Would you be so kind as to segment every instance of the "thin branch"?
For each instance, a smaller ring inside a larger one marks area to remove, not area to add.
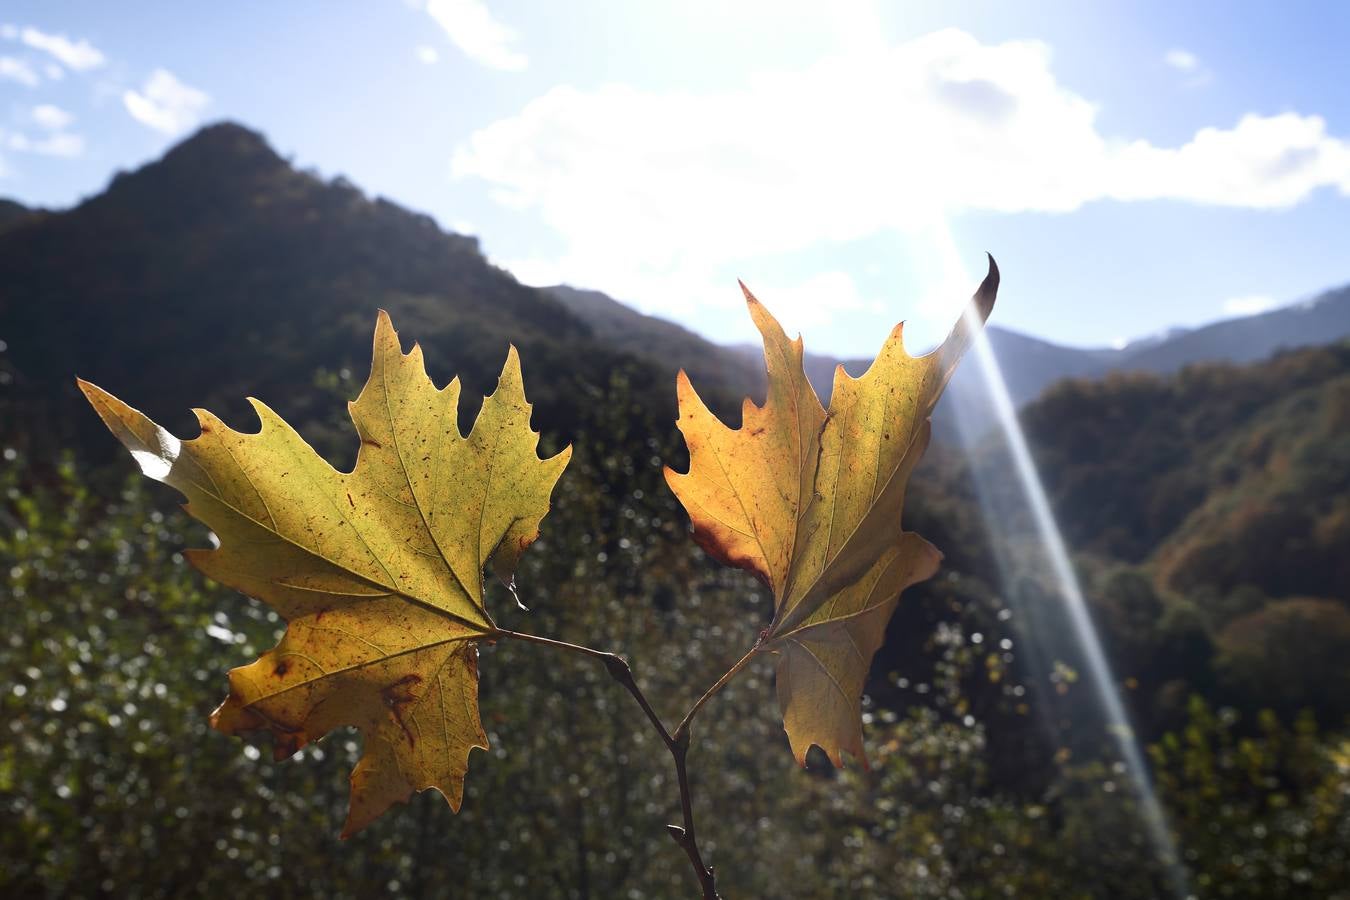
[[[705,900],[719,900],[715,885],[714,869],[704,863],[697,844],[689,782],[686,763],[689,746],[689,732],[688,723],[695,711],[717,690],[709,690],[681,724],[679,737],[673,737],[665,726],[636,682],[628,663],[616,654],[562,641],[498,628],[492,636],[515,639],[579,653],[603,660],[609,675],[630,693],[642,709],[674,759],[681,798],[683,826],[667,825],[668,831],[677,844],[685,851],[699,881]],[[714,686],[718,689],[741,667],[748,661],[748,655]]]
[[[489,640],[500,637],[540,644],[583,654],[602,659],[615,656],[615,654],[564,641],[543,637],[525,632],[519,632],[501,628],[497,628],[495,631],[485,636]]]
[[[762,644],[762,638],[702,695],[689,710],[676,728],[673,737],[678,740],[682,738],[687,742],[688,731],[693,719],[705,704],[724,688],[735,676],[747,666],[760,651]]]

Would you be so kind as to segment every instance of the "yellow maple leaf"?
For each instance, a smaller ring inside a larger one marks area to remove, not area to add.
[[[918,535],[901,530],[901,515],[908,478],[927,446],[931,430],[929,416],[973,334],[963,318],[936,351],[912,358],[903,346],[903,323],[894,329],[866,374],[856,379],[837,368],[829,411],[824,411],[802,368],[802,339],[790,340],[766,309],[742,285],[751,315],[763,337],[769,386],[763,407],[745,399],[741,428],[731,430],[707,409],[682,371],[678,379],[679,426],[689,448],[690,468],[684,475],[666,468],[667,481],[690,515],[696,541],[720,561],[754,571],[775,593],[775,614],[758,649],[777,654],[777,692],[794,756],[802,763],[811,744],[819,745],[837,766],[845,749],[865,762],[858,708],[866,674],[902,590],[934,574],[942,555]],[[981,323],[991,311],[1000,278],[991,257],[989,272],[972,301]]]
[[[351,836],[414,791],[437,788],[457,812],[471,749],[488,747],[478,716],[477,641],[498,633],[484,603],[484,567],[509,580],[521,554],[536,537],[554,486],[570,458],[570,447],[546,461],[539,458],[516,350],[511,347],[495,393],[486,398],[469,436],[461,435],[458,424],[459,379],[438,390],[425,373],[420,346],[405,355],[387,315],[377,317],[371,377],[349,411],[362,443],[352,472],[337,472],[273,411],[250,397],[262,425],[257,434],[236,433],[206,411],[196,410],[202,435],[183,442],[105,391],[81,379],[79,386],[112,432],[126,445],[146,475],[175,487],[189,499],[185,509],[216,532],[219,548],[187,551],[191,561],[207,576],[269,604],[289,622],[282,640],[253,664],[230,671],[230,694],[212,716],[212,726],[228,734],[268,729],[280,760],[339,726],[356,726],[364,737],[364,754],[351,774],[351,805],[343,836]]]

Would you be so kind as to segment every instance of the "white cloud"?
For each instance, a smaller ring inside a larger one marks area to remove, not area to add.
[[[1265,209],[1290,207],[1304,200],[1317,188],[1334,187],[1350,197],[1350,142],[1328,135],[1322,117],[1286,113],[1273,116],[1245,115],[1233,129],[1204,128],[1180,148],[1160,148],[1140,140],[1118,149],[1111,157],[1109,189],[1104,195],[1120,200],[1177,199],[1211,205]]]
[[[104,64],[106,60],[104,54],[86,40],[73,41],[64,35],[46,33],[32,27],[25,27],[20,34],[20,38],[23,43],[33,48],[46,52],[66,66],[77,71],[84,71],[98,67]]]
[[[1223,302],[1222,307],[1224,314],[1232,316],[1247,316],[1259,314],[1275,308],[1276,302],[1274,298],[1266,295],[1248,295],[1229,298]]]
[[[478,130],[452,154],[452,173],[484,181],[500,203],[535,214],[564,241],[560,255],[521,263],[576,285],[595,285],[658,310],[725,297],[731,277],[748,274],[748,261],[881,234],[922,234],[959,212],[1071,212],[1092,201],[1170,200],[1248,208],[1285,208],[1328,186],[1350,196],[1350,143],[1328,134],[1322,118],[1289,113],[1273,116],[1247,115],[1232,128],[1203,128],[1181,147],[1120,140],[1099,131],[1094,104],[1056,81],[1046,45],[1026,40],[989,45],[950,28],[879,50],[841,53],[800,70],[759,73],[740,88],[717,93],[657,92],[615,84],[590,89],[556,86],[513,115]]]
[[[124,105],[133,118],[154,130],[173,136],[189,130],[199,122],[201,114],[210,102],[210,97],[204,92],[181,82],[169,70],[157,69],[150,75],[141,91],[126,90],[123,96]]]
[[[36,71],[25,61],[14,57],[0,56],[0,80],[7,80],[14,81],[29,87],[34,87],[39,84],[40,79]]]
[[[35,123],[45,129],[53,131],[59,131],[65,128],[74,121],[74,115],[52,104],[41,104],[32,108],[31,117]]]
[[[439,59],[439,52],[433,47],[425,45],[421,45],[415,48],[415,54],[417,59],[424,64],[431,65],[437,63]]]
[[[835,313],[841,311],[871,309],[873,305],[862,297],[852,277],[843,271],[827,271],[799,281],[779,281],[757,278],[746,284],[756,296],[768,304],[787,332],[793,334],[828,324],[833,321]]]
[[[63,158],[72,158],[80,156],[84,150],[84,141],[81,136],[63,132],[56,132],[41,138],[33,139],[21,133],[11,133],[5,139],[4,143],[8,148],[16,151]]]
[[[428,0],[426,10],[456,46],[472,59],[488,67],[509,71],[524,70],[528,64],[528,57],[514,47],[518,36],[513,29],[496,20],[481,0]]]
[[[1194,54],[1184,49],[1175,48],[1168,51],[1164,57],[1164,62],[1171,67],[1183,72],[1193,72],[1199,67],[1199,60]]]
[[[1165,64],[1186,76],[1182,83],[1189,88],[1197,88],[1209,84],[1213,79],[1213,74],[1207,67],[1203,66],[1199,58],[1192,52],[1179,48],[1174,48],[1165,53],[1163,59]]]

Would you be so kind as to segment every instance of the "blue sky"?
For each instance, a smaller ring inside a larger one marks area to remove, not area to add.
[[[724,341],[752,338],[734,280],[740,276],[813,349],[847,355],[871,354],[897,318],[910,319],[918,343],[938,337],[982,270],[982,251],[993,251],[1005,274],[997,322],[1056,342],[1095,346],[1296,300],[1350,280],[1350,84],[1344,57],[1350,4],[968,2],[888,4],[767,2],[571,3],[376,0],[360,3],[113,4],[8,1],[0,9],[0,196],[60,208],[102,189],[113,172],[147,162],[202,123],[229,118],[262,130],[285,156],[434,216],[446,227],[479,235],[489,256],[530,284],[562,281],[603,291]]]

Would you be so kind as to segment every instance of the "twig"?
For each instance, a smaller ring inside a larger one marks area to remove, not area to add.
[[[740,672],[757,655],[761,648],[761,642],[757,642],[754,646],[711,686],[694,704],[686,714],[675,730],[674,737],[678,741],[682,736],[687,744],[687,734],[692,721],[701,708]]]
[[[745,657],[701,698],[681,723],[674,737],[667,729],[636,682],[628,663],[617,654],[526,633],[497,628],[495,636],[531,642],[584,654],[602,660],[609,674],[633,696],[655,729],[674,759],[680,793],[683,825],[667,825],[668,833],[687,855],[702,889],[704,900],[719,900],[715,885],[714,869],[704,863],[697,844],[691,796],[686,764],[689,745],[689,724],[697,710],[731,678],[749,659],[753,652]]]

